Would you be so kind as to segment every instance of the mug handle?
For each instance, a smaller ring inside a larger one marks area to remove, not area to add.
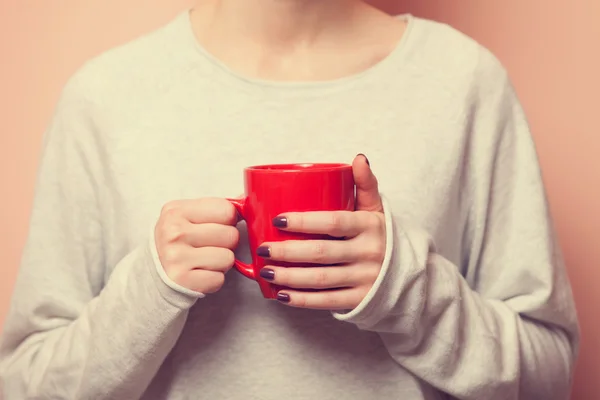
[[[255,280],[257,279],[254,270],[253,265],[245,263],[235,258],[234,266],[241,274],[250,279]],[[235,207],[240,219],[244,220],[245,218],[244,212],[246,200],[245,198],[238,199],[234,199],[228,198],[227,200]]]

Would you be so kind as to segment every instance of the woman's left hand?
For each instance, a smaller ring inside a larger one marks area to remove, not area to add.
[[[356,187],[356,211],[285,213],[274,219],[274,225],[283,230],[297,232],[330,235],[344,240],[293,240],[281,242],[263,243],[256,253],[267,260],[267,266],[260,271],[261,277],[275,284],[291,288],[279,291],[277,299],[281,302],[290,306],[315,309],[340,310],[353,309],[364,299],[379,275],[384,257],[386,232],[382,201],[378,191],[377,180],[370,168],[367,158],[363,155],[358,155],[353,161],[353,169]],[[269,260],[298,263],[306,263],[307,267],[280,267],[268,265]],[[319,264],[326,266],[313,266]]]

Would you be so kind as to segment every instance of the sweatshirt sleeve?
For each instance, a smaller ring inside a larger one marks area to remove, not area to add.
[[[470,209],[464,235],[454,233],[456,227],[449,227],[448,232],[460,241],[463,255],[461,265],[455,265],[438,252],[429,233],[417,226],[410,226],[400,219],[401,210],[394,210],[394,204],[385,203],[388,236],[386,257],[379,277],[371,291],[359,306],[348,313],[334,314],[336,318],[356,324],[361,329],[378,332],[390,354],[397,362],[415,375],[454,398],[467,400],[526,399],[565,400],[569,398],[573,368],[578,349],[579,329],[570,285],[553,230],[535,147],[524,114],[504,69],[490,53],[484,53],[476,74],[477,86],[472,94],[469,148],[465,148],[466,184],[462,191],[470,200]]]
[[[141,396],[178,338],[186,320],[188,310],[202,294],[183,289],[168,281],[156,258],[156,252],[151,236],[115,265],[109,266],[104,262],[101,206],[98,199],[103,177],[93,113],[77,80],[73,78],[64,90],[50,127],[45,136],[28,236],[0,347],[0,396],[7,400],[40,399],[135,399]],[[113,271],[105,282],[105,276],[109,270]]]

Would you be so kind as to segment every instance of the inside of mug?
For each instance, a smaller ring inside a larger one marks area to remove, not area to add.
[[[332,170],[338,169],[351,168],[351,165],[342,163],[296,163],[292,164],[277,164],[263,165],[248,167],[248,169],[256,171],[278,171],[283,172],[306,171]]]

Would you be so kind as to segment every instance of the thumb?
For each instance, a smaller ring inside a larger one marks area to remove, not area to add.
[[[367,157],[363,154],[358,154],[353,161],[352,165],[354,178],[356,187],[356,204],[355,209],[358,211],[370,211],[383,212],[383,206],[378,187],[378,182],[370,167]]]

